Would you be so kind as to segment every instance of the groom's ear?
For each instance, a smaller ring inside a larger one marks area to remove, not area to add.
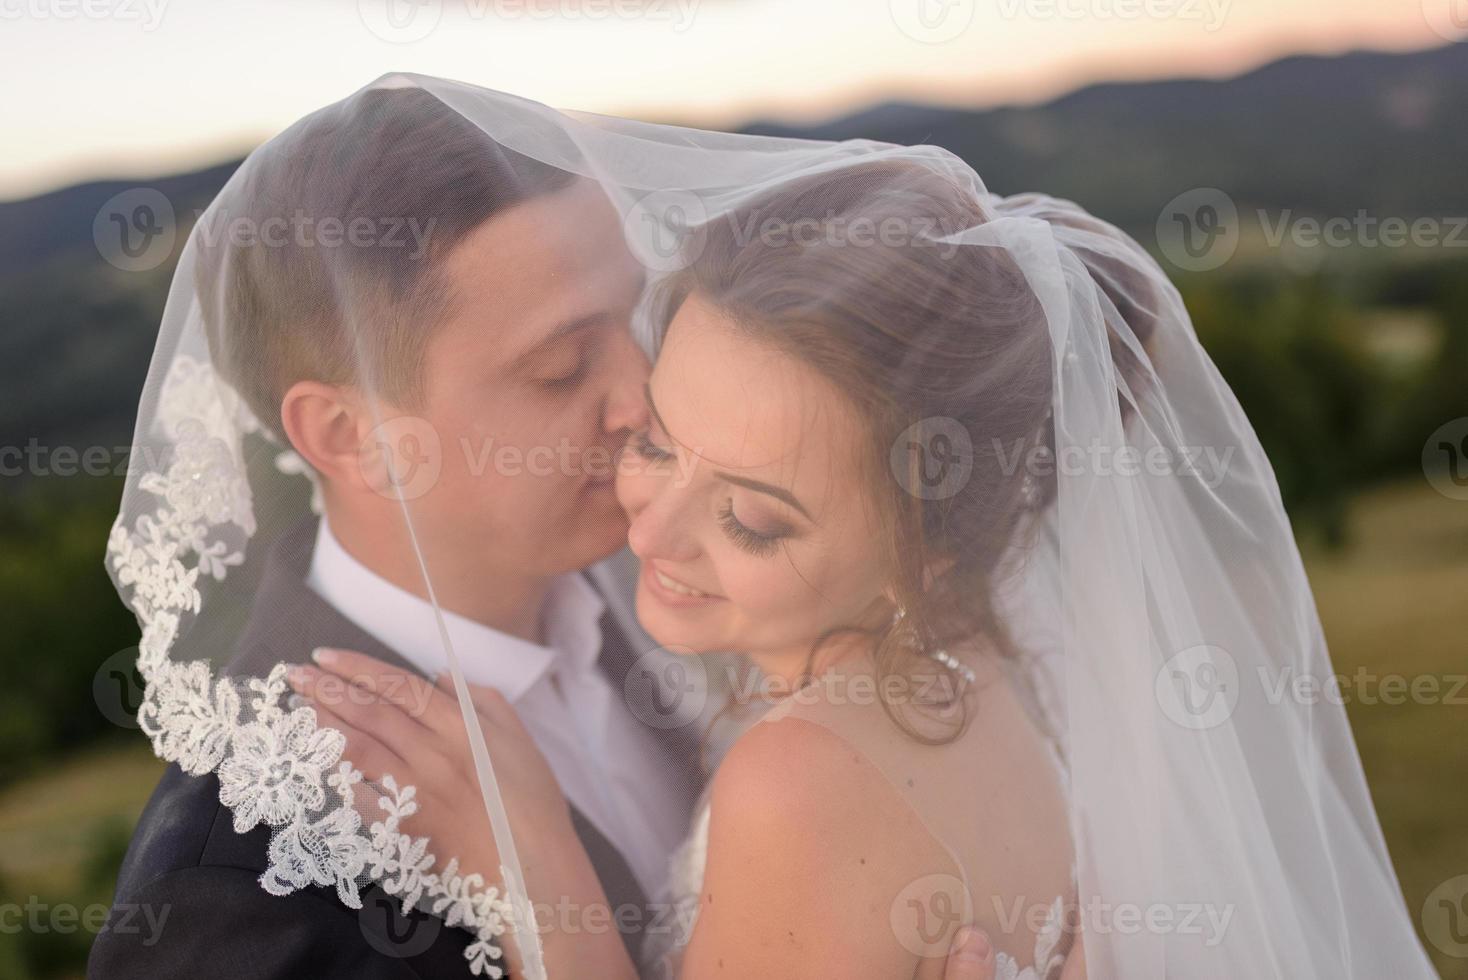
[[[353,389],[312,380],[293,383],[282,398],[280,414],[283,430],[295,451],[327,481],[337,486],[364,485],[361,455],[363,444],[369,433],[363,430],[359,399]]]

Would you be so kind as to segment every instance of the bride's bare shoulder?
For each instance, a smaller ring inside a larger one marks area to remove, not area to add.
[[[864,756],[824,726],[794,717],[757,724],[734,744],[713,778],[707,857],[698,929],[689,951],[694,963],[706,958],[737,974],[787,975],[790,962],[822,962],[828,975],[859,977],[896,975],[911,970],[910,958],[885,930],[872,930],[868,924],[925,868],[945,859],[941,853],[926,853],[922,826],[880,772]]]

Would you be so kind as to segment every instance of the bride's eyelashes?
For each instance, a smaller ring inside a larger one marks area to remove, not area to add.
[[[734,512],[732,499],[727,499],[717,512],[717,520],[725,535],[738,547],[756,557],[767,557],[773,554],[781,541],[789,536],[790,530],[783,528],[769,531],[752,528],[740,521]],[[675,454],[652,441],[649,428],[632,434],[629,440],[630,450],[650,463],[657,464],[665,463],[675,459]]]
[[[670,451],[653,443],[648,430],[645,429],[632,435],[630,442],[633,452],[649,462],[658,463],[670,461],[674,458],[674,454]]]
[[[723,504],[718,513],[718,520],[726,535],[737,546],[757,557],[768,557],[774,553],[780,541],[788,536],[788,531],[758,531],[742,523],[734,514],[732,499]]]

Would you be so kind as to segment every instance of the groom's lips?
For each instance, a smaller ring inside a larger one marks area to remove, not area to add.
[[[654,562],[650,560],[642,563],[641,582],[651,595],[665,605],[677,607],[703,606],[719,601],[723,601],[723,597],[702,592],[684,582],[657,569]]]

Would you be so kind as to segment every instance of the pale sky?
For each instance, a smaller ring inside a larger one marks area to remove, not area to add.
[[[0,199],[13,199],[96,176],[148,177],[236,156],[314,108],[336,100],[388,71],[405,70],[458,78],[560,106],[713,126],[735,125],[754,116],[807,120],[894,98],[972,105],[1039,101],[1091,81],[1176,75],[1230,75],[1291,52],[1333,53],[1360,46],[1398,51],[1456,40],[1449,0],[0,0],[0,125],[6,137],[0,160]]]

